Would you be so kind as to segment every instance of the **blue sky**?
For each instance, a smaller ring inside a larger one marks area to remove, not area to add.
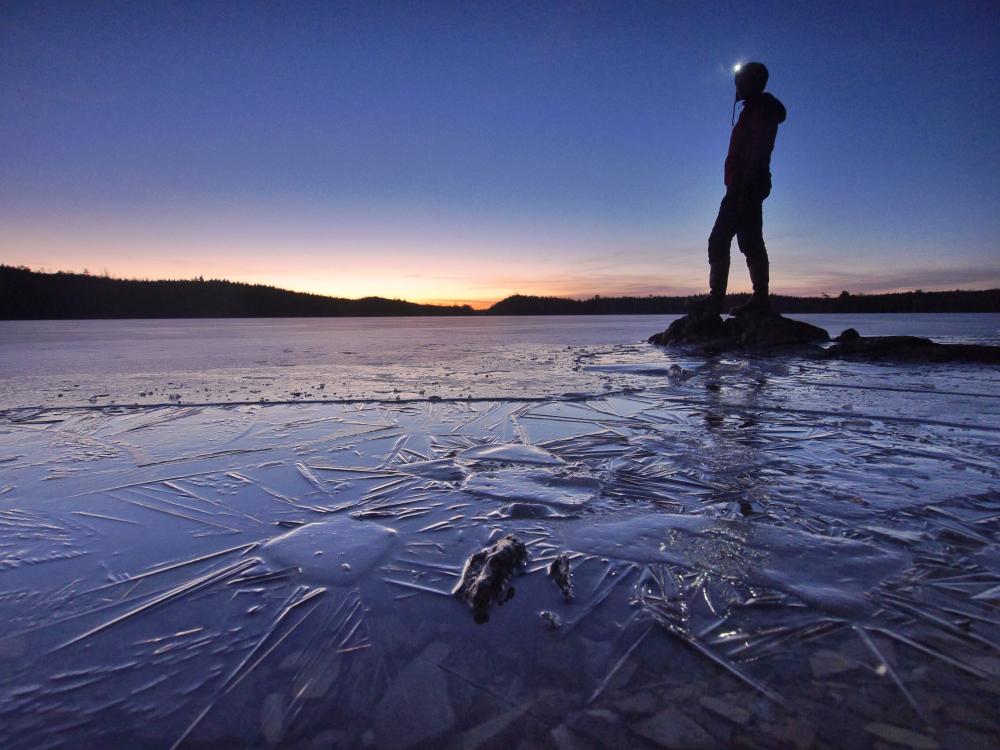
[[[764,206],[774,291],[795,293],[1000,286],[1000,150],[997,143],[1000,5],[993,3],[477,3],[368,1],[307,3],[4,2],[0,12],[0,262],[148,277],[225,277],[348,296],[372,294],[483,304],[515,292],[569,295],[687,293],[706,287],[706,238],[722,195],[722,165],[729,137],[733,63],[760,59],[772,70],[769,88],[789,109],[772,160],[775,190]],[[736,257],[732,287],[747,288],[746,270]]]

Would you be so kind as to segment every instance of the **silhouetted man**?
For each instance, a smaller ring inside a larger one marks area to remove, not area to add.
[[[764,91],[768,78],[767,68],[759,62],[750,62],[738,68],[735,75],[736,101],[743,101],[742,111],[732,130],[728,154],[725,163],[726,194],[721,203],[718,216],[708,241],[710,295],[697,303],[697,308],[721,314],[727,288],[732,237],[736,236],[739,248],[746,258],[753,289],[751,301],[731,311],[732,315],[769,311],[769,262],[762,234],[762,203],[771,191],[770,158],[779,125],[786,117],[785,107],[774,97]]]

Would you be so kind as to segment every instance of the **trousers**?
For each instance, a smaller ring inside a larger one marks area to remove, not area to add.
[[[740,200],[734,195],[728,193],[721,201],[718,215],[708,240],[708,254],[710,264],[729,266],[732,238],[736,236],[739,249],[746,258],[748,265],[767,266],[768,257],[762,234],[762,201],[747,199]]]

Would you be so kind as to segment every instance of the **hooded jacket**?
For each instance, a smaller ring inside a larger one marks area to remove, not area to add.
[[[786,109],[778,99],[768,93],[761,93],[746,100],[737,122],[732,130],[728,154],[725,163],[725,183],[728,193],[761,201],[769,195],[771,190],[770,159],[777,133],[778,125],[786,119]]]

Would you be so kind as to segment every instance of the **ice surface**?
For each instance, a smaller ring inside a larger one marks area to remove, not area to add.
[[[501,444],[477,446],[465,450],[457,454],[459,458],[467,460],[485,462],[548,465],[557,465],[565,463],[550,452],[536,446],[526,445]]]
[[[349,516],[336,516],[334,520],[308,523],[268,541],[260,547],[260,557],[276,569],[297,568],[306,578],[333,585],[349,585],[355,583],[372,569],[393,547],[397,536],[394,530],[373,522],[356,521]]]
[[[564,345],[556,322],[510,321],[511,350],[505,354],[502,331],[428,329],[427,338],[452,342],[394,365],[390,355],[410,322],[365,323],[373,351],[331,365],[336,334],[295,320],[290,331],[250,325],[272,363],[255,366],[223,340],[233,328],[209,321],[207,337],[221,344],[207,369],[184,353],[162,380],[215,387],[196,405],[188,385],[177,402],[123,407],[141,352],[125,355],[121,372],[70,347],[61,366],[54,332],[0,350],[5,384],[0,429],[0,748],[277,746],[652,746],[691,742],[774,747],[877,747],[879,743],[990,746],[1000,730],[994,707],[1000,690],[1000,564],[1000,375],[995,368],[945,365],[897,366],[745,358],[689,359],[634,342],[665,325],[661,319],[630,335],[632,322],[561,320]],[[514,598],[479,626],[451,593],[467,557],[508,532],[525,541],[531,558]],[[268,403],[227,403],[218,395],[250,372],[271,379]],[[571,566],[575,598],[567,602],[547,571],[562,554]],[[296,349],[298,336],[322,362],[275,365],[277,346]],[[85,397],[59,398],[47,386],[58,380],[101,385]],[[130,330],[89,323],[95,353]],[[174,321],[133,325],[164,327],[167,353],[186,348]],[[284,371],[316,383],[309,398],[288,395]],[[343,375],[360,401],[337,400],[332,370]],[[434,386],[420,380],[431,371],[460,385]],[[473,369],[478,356],[497,365],[489,378]],[[151,351],[150,366],[167,367],[169,356]],[[853,319],[863,333],[889,332]],[[59,324],[67,337],[82,324]]]
[[[464,489],[473,494],[489,498],[512,501],[534,502],[568,508],[582,506],[599,496],[600,484],[596,478],[572,473],[558,473],[538,470],[528,471],[513,469],[504,469],[495,471],[475,473],[465,482]]]
[[[401,464],[396,467],[399,471],[414,475],[442,481],[461,481],[468,475],[464,468],[451,459],[439,459],[428,461],[414,461]]]
[[[700,364],[681,358],[667,359],[640,342],[669,325],[671,316],[470,317],[466,318],[370,318],[72,321],[0,321],[0,408],[47,405],[129,405],[358,400],[542,397],[601,393],[613,387],[647,387],[650,377],[685,377]],[[1000,344],[1000,314],[971,315],[796,315],[835,334],[851,326],[865,335],[917,334],[947,343]]]

